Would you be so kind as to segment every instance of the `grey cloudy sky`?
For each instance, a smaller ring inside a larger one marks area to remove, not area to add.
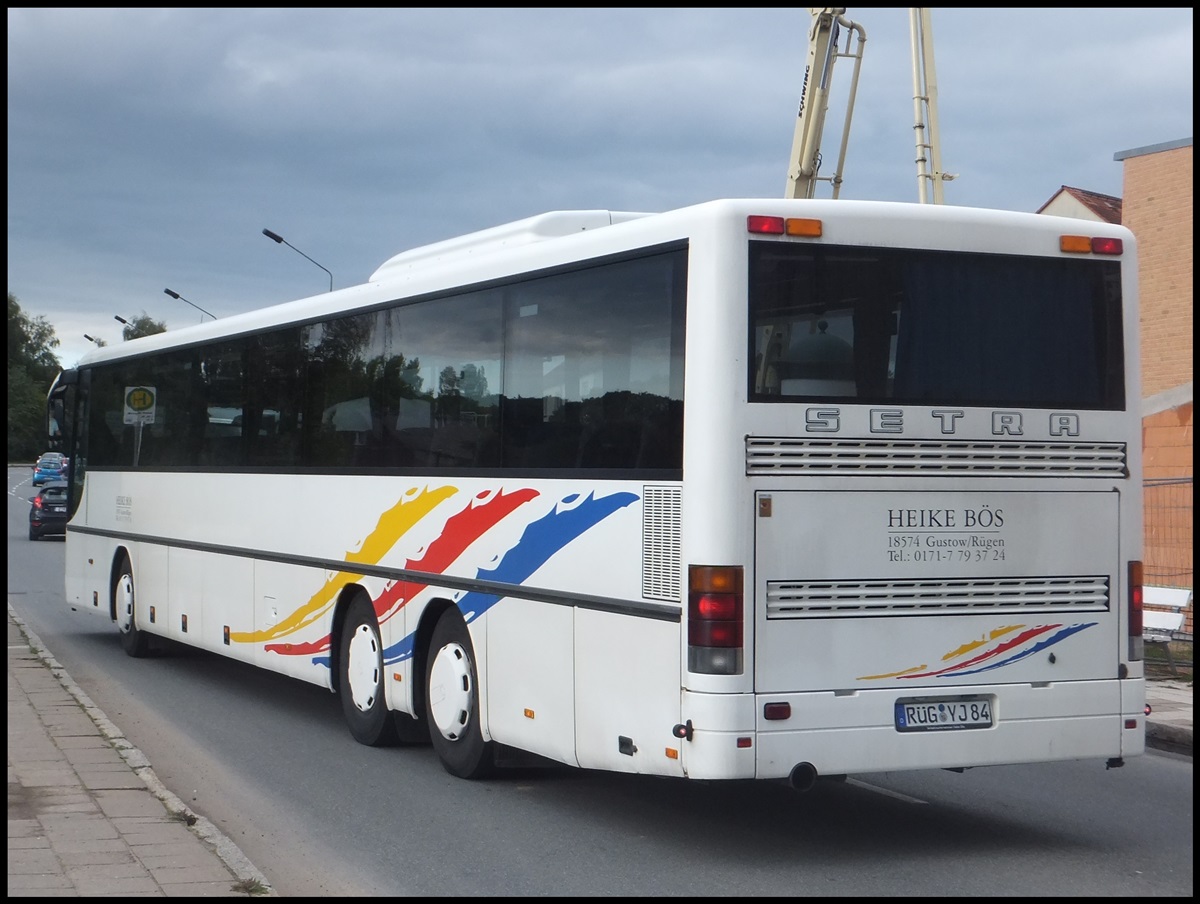
[[[59,360],[70,366],[90,347],[82,333],[120,342],[115,316],[147,314],[174,329],[199,322],[199,312],[163,294],[167,287],[219,317],[320,293],[330,277],[296,253],[261,235],[267,227],[332,272],[336,289],[364,282],[380,263],[403,249],[555,209],[663,210],[721,197],[782,197],[811,21],[806,9],[8,9],[8,288],[29,315],[45,317],[60,338]],[[932,16],[944,169],[959,176],[945,187],[946,203],[1034,211],[1064,185],[1120,196],[1123,170],[1114,153],[1192,137],[1193,9],[1119,7],[1112,9],[937,8]],[[902,8],[847,8],[867,38],[841,198],[917,201],[908,11]],[[835,99],[823,144],[831,167],[842,129]],[[850,62],[840,61],[834,85],[849,84]]]

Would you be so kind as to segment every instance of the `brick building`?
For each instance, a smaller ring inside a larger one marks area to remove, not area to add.
[[[1114,159],[1123,164],[1123,198],[1115,198],[1064,185],[1038,212],[1095,221],[1122,223],[1134,232],[1138,245],[1142,377],[1143,473],[1145,484],[1145,579],[1147,584],[1193,588],[1193,296],[1192,292],[1193,236],[1193,138],[1116,152]],[[1190,610],[1183,630],[1192,634],[1192,615]]]
[[[1170,586],[1193,588],[1193,142],[1192,138],[1119,152],[1113,158],[1123,164],[1123,222],[1138,238],[1141,314],[1144,474],[1146,485],[1146,582]],[[1192,634],[1192,615],[1189,610],[1184,631]]]

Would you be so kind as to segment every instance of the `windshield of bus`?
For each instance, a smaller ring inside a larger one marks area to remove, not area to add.
[[[756,402],[832,399],[874,402],[1122,410],[1125,403],[1120,268],[1118,261],[918,250],[802,245],[755,241],[750,246],[749,293],[751,341],[749,399]]]

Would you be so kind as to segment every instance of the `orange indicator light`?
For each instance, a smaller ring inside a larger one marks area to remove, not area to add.
[[[785,225],[786,234],[791,236],[812,237],[820,237],[822,234],[822,221],[818,219],[798,218],[787,218]]]

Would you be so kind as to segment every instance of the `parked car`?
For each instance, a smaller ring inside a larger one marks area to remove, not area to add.
[[[35,463],[32,480],[33,486],[38,487],[49,481],[66,479],[68,460],[61,452],[44,452]]]
[[[29,540],[37,540],[44,536],[54,534],[65,535],[68,515],[67,510],[67,494],[69,483],[64,480],[53,480],[46,483],[30,501],[31,505],[29,513]]]

